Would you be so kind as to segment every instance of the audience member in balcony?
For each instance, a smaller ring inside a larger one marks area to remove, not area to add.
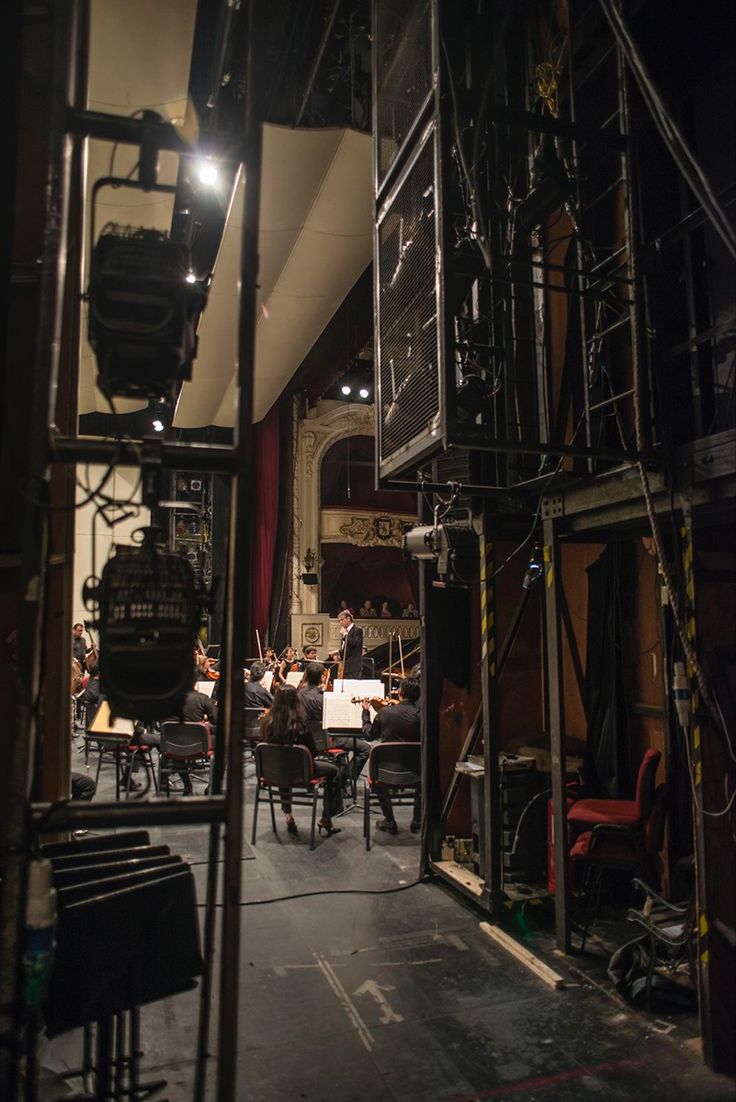
[[[381,607],[380,614],[380,618],[392,618],[393,614],[388,601],[384,600]]]
[[[363,604],[358,613],[359,618],[377,618],[377,612],[369,598],[365,598]]]
[[[410,601],[407,605],[402,612],[402,618],[407,618],[412,619],[419,618],[419,611],[415,608],[414,603]]]

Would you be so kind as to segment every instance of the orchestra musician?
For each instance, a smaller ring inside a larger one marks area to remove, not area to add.
[[[83,672],[87,670],[87,655],[92,652],[92,648],[88,648],[84,636],[84,623],[77,623],[73,625],[72,634],[72,656],[79,664]]]
[[[261,683],[266,671],[266,662],[256,661],[251,664],[250,677],[246,682],[244,688],[244,699],[246,708],[269,708],[273,699],[272,695]]]
[[[298,659],[296,649],[288,645],[282,653],[278,671],[276,677],[278,682],[282,683],[286,681],[286,675],[290,672],[301,672],[303,667],[302,662]]]
[[[275,690],[272,707],[260,722],[264,742],[289,746],[300,745],[306,747],[314,759],[318,773],[327,777],[324,793],[323,815],[318,824],[320,834],[324,831],[328,836],[339,832],[340,828],[333,827],[332,816],[342,811],[342,796],[339,780],[339,768],[330,760],[319,755],[307,723],[301,696],[293,685],[286,684]],[[290,789],[280,790],[282,807],[286,817],[287,832],[293,836],[299,832],[291,810]]]
[[[347,610],[342,610],[338,617],[338,621],[342,638],[340,653],[341,664],[343,669],[342,676],[347,679],[360,679],[362,675],[363,635],[363,630],[355,624],[352,614]]]
[[[369,709],[370,702],[367,698],[362,701],[363,708],[362,715],[363,736],[369,741],[396,742],[417,742],[421,740],[420,714],[418,704],[420,693],[420,684],[417,679],[410,677],[401,681],[399,692],[399,701],[396,705],[385,707],[377,712],[372,722]],[[384,819],[377,822],[377,828],[395,836],[398,832],[390,796],[379,792],[378,797]],[[418,833],[421,828],[421,794],[418,788],[414,800],[413,814],[410,829],[412,833]]]

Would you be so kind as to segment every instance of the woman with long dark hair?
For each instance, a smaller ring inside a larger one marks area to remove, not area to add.
[[[320,834],[324,831],[328,836],[339,832],[340,828],[334,828],[331,818],[342,809],[342,800],[339,769],[333,762],[320,755],[306,721],[304,709],[297,689],[293,685],[283,684],[275,690],[271,707],[261,721],[262,740],[272,744],[289,746],[300,745],[308,749],[314,760],[317,773],[327,778],[324,794],[323,816],[318,825]],[[299,832],[292,814],[289,789],[281,790],[282,808],[286,816],[287,831],[294,836]]]

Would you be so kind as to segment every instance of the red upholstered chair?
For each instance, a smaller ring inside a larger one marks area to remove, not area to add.
[[[644,877],[649,883],[659,886],[662,870],[660,854],[663,845],[667,806],[667,786],[663,783],[657,787],[653,802],[644,828],[607,823],[599,823],[578,836],[570,851],[570,858],[582,860],[584,864],[583,883],[587,898],[582,924],[581,952],[584,951],[588,931],[598,914],[603,876],[606,870],[629,870]]]
[[[577,801],[570,810],[567,817],[569,824],[573,824],[578,833],[595,825],[601,823],[643,828],[649,816],[653,803],[656,773],[661,756],[659,750],[647,749],[639,769],[636,788],[635,800],[605,799],[585,799]]]

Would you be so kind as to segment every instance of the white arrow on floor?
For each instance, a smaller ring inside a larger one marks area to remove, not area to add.
[[[393,991],[395,988],[389,985],[382,986],[373,980],[366,980],[359,988],[354,991],[354,996],[370,995],[375,999],[381,1011],[380,1024],[388,1024],[392,1022],[400,1023],[404,1021],[403,1016],[394,1011],[385,997],[383,993]]]

